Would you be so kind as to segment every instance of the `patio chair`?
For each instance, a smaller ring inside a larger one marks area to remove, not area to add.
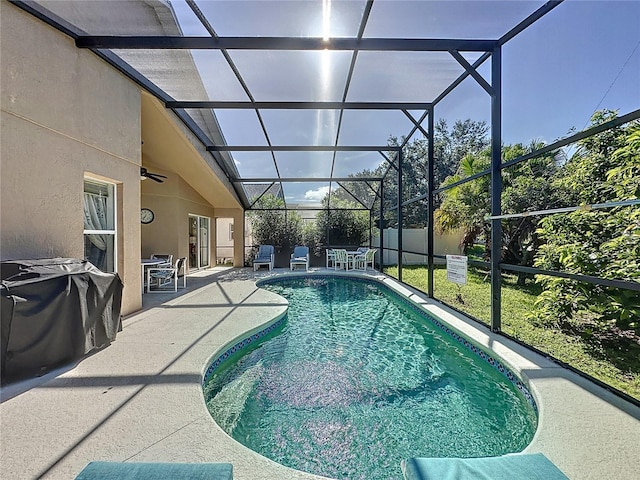
[[[334,263],[334,269],[343,269],[349,270],[349,260],[347,252],[345,249],[334,249],[335,258]]]
[[[293,253],[291,254],[290,265],[290,269],[293,271],[296,265],[304,265],[307,271],[309,267],[309,248],[306,246],[296,246]]]
[[[165,293],[172,290],[166,286],[171,285],[173,292],[177,292],[179,280],[182,279],[182,288],[186,288],[186,257],[177,258],[175,265],[151,267],[147,269],[147,293]]]
[[[254,257],[253,266],[255,272],[259,267],[264,265],[268,266],[270,272],[274,267],[274,247],[271,245],[261,245],[255,258]]]
[[[357,255],[354,258],[353,265],[354,269],[362,270],[367,271],[367,267],[371,264],[371,268],[375,270],[374,262],[375,260],[375,254],[378,249],[368,249],[365,253]]]
[[[328,268],[335,265],[335,254],[333,249],[326,249],[326,268]]]
[[[153,254],[149,257],[152,259],[160,260],[164,260],[166,262],[161,266],[169,265],[167,266],[172,266],[173,264],[173,255],[171,254]]]

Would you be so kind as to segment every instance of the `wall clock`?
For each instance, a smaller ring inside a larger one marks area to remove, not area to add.
[[[154,219],[154,215],[153,211],[147,208],[142,208],[141,211],[141,223],[143,224],[147,224],[151,223]]]

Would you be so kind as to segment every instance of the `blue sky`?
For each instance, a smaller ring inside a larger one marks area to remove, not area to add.
[[[503,141],[507,143],[528,142],[534,138],[549,142],[567,135],[571,127],[582,130],[595,110],[605,108],[618,110],[621,115],[640,108],[640,1],[601,1],[567,0],[542,19],[506,44],[503,51]],[[473,95],[479,105],[478,114],[489,109],[486,95]],[[463,112],[449,102],[443,109],[453,118]],[[476,85],[473,90],[480,91]]]
[[[640,0],[567,0],[503,47],[503,142],[512,143],[540,140],[548,143],[568,135],[571,128],[582,131],[595,109],[614,109],[624,114],[640,108]],[[436,2],[432,1],[375,0],[364,37],[498,38],[545,2],[518,0],[497,1],[477,0]],[[231,36],[323,36],[355,36],[364,1],[331,1],[330,22],[323,22],[322,0],[273,2],[238,0],[230,1],[197,2],[220,36]],[[257,100],[321,100],[340,100],[350,56],[347,52],[263,52],[235,51],[231,54]],[[428,101],[459,74],[446,53],[392,55],[387,52],[361,52],[347,100]],[[264,121],[274,145],[334,144],[338,111],[306,112],[264,111]],[[412,124],[399,112],[345,111],[340,140],[341,144],[384,145],[389,135],[401,136],[409,132]],[[489,95],[470,77],[435,108],[435,119],[444,118],[451,124],[458,119],[490,120]],[[245,95],[218,52],[193,52],[209,92],[212,100],[247,100]],[[228,144],[266,144],[261,129],[253,111],[216,111]],[[303,176],[304,172],[323,177],[331,164],[322,154],[299,160],[282,155],[281,171],[284,176]],[[235,153],[241,176],[273,175],[274,168],[264,154]],[[381,162],[377,156],[361,154],[341,159],[335,166],[346,174]],[[291,201],[315,200],[327,186],[289,185],[285,192]],[[186,35],[207,34],[180,1],[172,1]],[[488,61],[478,71],[490,81]],[[441,68],[440,76],[425,76],[425,70]],[[471,62],[474,55],[465,54]],[[372,92],[377,98],[366,98]]]

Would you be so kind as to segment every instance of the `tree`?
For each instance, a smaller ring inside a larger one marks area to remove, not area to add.
[[[424,139],[417,139],[404,145],[402,152],[402,161],[403,185],[402,198],[403,202],[426,193],[428,186],[428,141]],[[403,207],[403,228],[423,228],[427,222],[425,209],[421,202],[414,202]],[[385,180],[385,205],[394,206],[398,205],[397,160],[394,154],[392,158],[394,167],[389,170],[389,176]],[[398,147],[404,142],[404,137],[400,141],[395,137],[390,137],[387,144]],[[391,217],[397,223],[396,214]]]
[[[378,182],[373,183],[355,180],[364,177],[377,177],[384,178],[384,205],[388,208],[393,205],[397,205],[397,174],[394,175],[394,168],[387,162],[383,162],[373,170],[366,169],[358,173],[349,175],[355,181],[341,182],[346,188],[340,187],[335,189],[331,194],[331,207],[338,205],[347,205],[347,208],[367,208],[373,211],[375,216],[380,210],[380,200],[378,196],[380,186]],[[385,217],[388,223],[391,219],[395,220],[396,216],[394,212],[386,210]],[[390,160],[395,160],[395,154],[392,152],[387,155]],[[327,205],[323,199],[323,205]],[[390,170],[387,176],[387,170]]]
[[[320,231],[317,225],[317,219],[316,221],[308,222],[303,224],[302,233],[302,244],[307,246],[312,254],[319,256],[323,255],[322,254],[322,240],[321,236]]]
[[[563,202],[567,205],[592,204],[611,199],[615,195],[613,183],[607,179],[607,172],[616,165],[612,162],[612,156],[615,151],[623,147],[625,142],[625,129],[619,126],[580,141],[576,152],[564,165],[557,178],[555,184],[563,198]],[[608,121],[615,119],[617,115],[614,111],[604,110],[595,113],[591,119],[591,126],[595,126]]]
[[[535,265],[543,269],[636,282],[640,282],[640,209],[636,206],[617,206],[609,210],[579,210],[566,214],[552,215],[542,220],[537,232],[546,243],[541,247],[535,260]],[[588,204],[627,200],[640,198],[640,123],[636,122],[625,127],[618,127],[581,141],[578,152],[566,164],[556,182],[566,201]],[[614,325],[619,328],[640,330],[640,295],[637,291],[608,287],[554,277],[540,276],[539,281],[545,289],[538,299],[539,310],[534,317],[545,323],[562,323],[577,319],[594,321],[605,327]],[[616,117],[615,112],[603,111],[592,116],[593,126]]]
[[[443,193],[441,206],[434,213],[435,229],[440,232],[452,231],[461,228],[463,229],[463,238],[461,243],[464,253],[477,242],[479,235],[484,234],[486,240],[490,238],[489,225],[483,220],[490,211],[489,176],[484,176],[477,179],[452,188]],[[490,164],[490,151],[486,151],[477,156],[469,154],[462,158],[455,174],[444,179],[443,186],[450,185],[462,179],[485,170]],[[488,241],[485,254],[488,259]]]
[[[434,125],[434,155],[436,159],[434,166],[435,187],[439,188],[446,178],[454,174],[462,159],[469,154],[477,154],[489,146],[488,127],[485,121],[476,121],[469,119],[455,121],[453,127],[449,130],[446,120],[441,118]]]
[[[559,196],[552,182],[558,169],[555,159],[557,151],[550,154],[538,157],[522,162],[502,171],[503,181],[503,190],[501,200],[503,214],[537,211],[555,208],[559,206]],[[537,231],[537,225],[542,217],[530,215],[511,219],[507,219],[502,222],[502,262],[524,266],[533,266],[534,258],[542,242]],[[503,156],[506,161],[540,149],[545,145],[539,142],[533,142],[526,148],[520,144],[503,148]],[[532,276],[519,271],[518,276],[518,285],[524,285],[526,279]]]
[[[267,194],[262,197],[253,208],[272,209],[274,210],[253,210],[248,212],[252,227],[252,234],[256,244],[269,244],[287,249],[293,246],[301,244],[303,232],[303,221],[298,213],[290,211],[285,211],[285,201],[271,194]]]
[[[331,194],[332,199],[337,199],[353,203],[362,208],[371,208],[376,199],[376,193],[379,187],[379,182],[370,182],[356,179],[366,177],[378,177],[382,175],[378,168],[374,171],[366,169],[355,174],[350,174],[349,177],[353,178],[353,181],[340,182],[340,186],[333,190]]]
[[[317,230],[320,241],[325,244],[338,245],[360,245],[368,243],[369,221],[369,212],[365,210],[360,211],[348,210],[333,210],[336,208],[361,208],[362,206],[352,201],[335,198],[331,198],[331,210],[326,209],[319,212],[316,219]],[[328,200],[328,196],[323,199],[323,206],[327,207]]]
[[[435,212],[436,228],[441,231],[448,231],[460,228],[464,230],[462,247],[465,254],[483,234],[485,241],[485,259],[490,259],[490,243],[492,239],[490,224],[486,219],[490,212],[490,175],[485,175],[477,179],[457,186],[444,192],[441,207]],[[551,153],[522,162],[502,171],[503,187],[501,198],[502,210],[504,214],[541,210],[554,207],[557,203],[556,195],[551,183],[556,170],[555,154]],[[531,216],[502,220],[501,259],[506,263],[528,266],[532,266],[535,253],[541,243],[536,232],[538,217]],[[456,174],[446,179],[444,184],[448,185],[486,170],[491,165],[491,150],[487,148],[478,154],[468,154],[460,160]],[[502,161],[506,162],[541,148],[543,144],[533,142],[528,146],[517,144],[502,147]],[[522,285],[528,277],[526,273],[518,273],[518,283]]]
[[[478,154],[489,145],[487,122],[468,119],[456,121],[450,130],[445,119],[440,119],[434,126],[434,187],[439,188],[445,179],[454,175],[463,157]],[[417,138],[403,146],[403,190],[402,200],[406,201],[426,194],[428,190],[428,140]],[[373,173],[382,176],[386,174],[384,185],[384,204],[389,208],[398,204],[397,161],[392,151],[389,156],[393,163],[393,167],[386,163],[381,165]],[[403,227],[425,227],[427,223],[426,200],[422,202],[414,202],[403,207]],[[397,225],[397,214],[395,209],[385,211],[385,220],[392,225]],[[403,144],[406,139],[391,136],[388,140],[388,145],[396,147]],[[439,204],[438,197],[434,203]]]

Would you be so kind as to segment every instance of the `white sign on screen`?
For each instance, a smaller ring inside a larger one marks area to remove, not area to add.
[[[467,256],[453,255],[446,255],[447,275],[447,280],[458,284],[465,285],[467,282]]]

